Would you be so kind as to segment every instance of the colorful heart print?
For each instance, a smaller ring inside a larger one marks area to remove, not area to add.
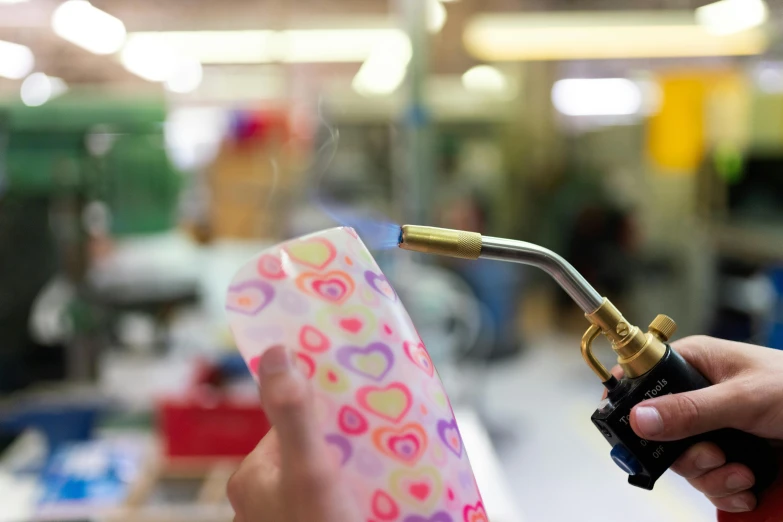
[[[330,393],[342,393],[350,389],[351,385],[349,380],[345,373],[337,366],[331,363],[321,364],[318,369],[317,374],[317,381],[321,388]]]
[[[357,436],[365,433],[368,429],[369,425],[365,417],[357,410],[350,406],[346,405],[341,408],[338,414],[338,425],[343,432],[350,435]]]
[[[432,463],[436,465],[439,469],[445,467],[448,463],[448,456],[445,450],[441,444],[432,444],[431,449],[429,453]]]
[[[380,303],[381,298],[376,291],[364,285],[362,285],[359,290],[359,297],[362,303],[367,306],[371,308],[376,308]]]
[[[325,274],[311,273],[303,273],[297,279],[297,286],[303,291],[333,304],[341,304],[347,300],[352,294],[355,287],[353,279],[346,273],[342,271],[331,271]]]
[[[266,279],[277,280],[285,278],[287,275],[284,269],[280,258],[274,255],[269,254],[265,254],[259,257],[256,267],[259,274]]]
[[[304,348],[312,352],[319,353],[327,351],[330,346],[330,340],[326,335],[316,328],[309,325],[305,325],[300,329],[299,338],[299,344]]]
[[[398,506],[393,497],[384,491],[380,490],[376,490],[373,495],[371,502],[371,507],[373,516],[382,521],[391,521],[395,520],[399,517],[400,511]]]
[[[446,487],[446,492],[445,496],[446,500],[446,507],[450,512],[455,513],[459,512],[462,504],[457,496],[453,487],[447,484]]]
[[[404,522],[454,522],[453,518],[449,514],[445,512],[441,511],[430,517],[425,517],[417,515],[408,516],[404,520]]]
[[[395,382],[385,387],[367,386],[360,388],[356,394],[356,398],[359,405],[368,411],[384,419],[397,423],[402,420],[410,409],[412,404],[412,396],[410,391],[403,383]]]
[[[462,452],[462,442],[455,418],[450,421],[439,420],[437,426],[438,435],[449,450],[459,458],[461,458]]]
[[[391,349],[385,343],[375,342],[365,347],[347,346],[339,349],[336,355],[337,361],[344,367],[354,373],[376,381],[382,381],[392,368],[394,359]]]
[[[334,306],[326,307],[319,312],[316,320],[319,327],[325,332],[337,338],[345,339],[347,342],[362,345],[369,341],[374,334],[377,321],[373,312],[365,306],[357,305],[340,307]]]
[[[269,284],[262,281],[255,280],[253,281],[248,281],[231,286],[228,291],[226,307],[230,310],[248,316],[255,316],[271,302],[275,293],[274,288]]]
[[[411,361],[424,371],[431,377],[434,375],[434,367],[432,362],[423,343],[420,342],[414,343],[406,341],[404,344],[404,350]]]
[[[477,504],[473,505],[467,505],[464,507],[463,514],[464,522],[489,522],[489,519],[486,513],[483,503],[480,500]]]
[[[307,379],[311,379],[314,376],[316,368],[316,364],[312,357],[302,352],[297,352],[295,356],[295,365],[302,373]]]
[[[382,340],[388,344],[396,345],[400,341],[400,337],[398,332],[398,328],[386,321],[382,321],[379,327],[379,332]]]
[[[451,412],[447,396],[439,382],[433,380],[431,381],[427,381],[424,385],[424,394],[430,402],[440,410],[446,412]]]
[[[334,434],[328,434],[325,438],[329,448],[334,452],[333,455],[341,467],[345,465],[351,457],[353,452],[353,448],[351,442],[346,438],[340,435]]]
[[[336,257],[336,249],[328,239],[316,237],[308,239],[289,243],[284,249],[285,251],[293,261],[318,270],[326,268]]]
[[[396,293],[384,275],[367,270],[364,275],[366,282],[377,292],[392,302],[396,302],[397,298]]]
[[[432,467],[426,466],[414,470],[400,469],[392,472],[390,478],[390,488],[397,498],[419,510],[429,511],[440,499],[442,487],[439,471]]]
[[[373,442],[376,448],[382,453],[404,464],[412,466],[418,462],[427,449],[427,438],[426,431],[418,423],[410,423],[399,428],[387,427],[378,428],[373,433]]]

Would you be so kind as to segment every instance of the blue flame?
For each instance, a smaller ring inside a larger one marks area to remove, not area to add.
[[[353,228],[358,234],[367,247],[373,250],[382,250],[398,247],[401,231],[401,226],[378,214],[340,206],[318,202],[319,207],[333,220],[341,225]]]

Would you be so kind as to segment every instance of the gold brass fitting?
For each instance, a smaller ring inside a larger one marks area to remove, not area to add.
[[[665,343],[676,328],[674,321],[665,316],[658,316],[650,326],[650,330],[646,334],[627,321],[612,303],[604,297],[603,303],[597,310],[585,316],[591,324],[582,339],[582,354],[589,367],[605,382],[612,376],[606,369],[592,354],[592,343],[599,331],[607,337],[618,356],[617,362],[623,368],[625,377],[633,378],[643,375],[653,368],[667,352]]]
[[[477,233],[423,226],[409,225],[403,225],[399,247],[406,250],[414,251],[431,254],[442,255],[466,259],[478,259],[481,253],[482,239],[481,235]]]

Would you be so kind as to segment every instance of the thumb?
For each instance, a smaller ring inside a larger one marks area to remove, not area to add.
[[[750,414],[747,407],[737,400],[737,391],[733,383],[727,382],[694,391],[666,396],[644,401],[633,408],[630,419],[632,428],[640,437],[660,441],[676,440],[722,428],[735,427],[745,422],[746,417]]]
[[[283,346],[273,346],[265,351],[259,360],[258,374],[261,387],[261,398],[264,410],[277,432],[280,443],[281,458],[284,468],[293,469],[307,469],[318,465],[326,454],[315,416],[312,392],[304,377],[294,366],[291,355]]]

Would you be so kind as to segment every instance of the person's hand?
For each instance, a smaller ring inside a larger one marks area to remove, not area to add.
[[[332,458],[317,424],[310,386],[301,373],[295,369],[289,354],[283,347],[274,347],[265,352],[259,364],[258,372],[261,383],[261,394],[264,411],[274,427],[260,442],[253,452],[249,454],[229,481],[227,491],[230,502],[236,514],[235,522],[362,522],[354,505],[350,503],[351,494],[340,478],[338,465]]]
[[[676,440],[722,428],[733,428],[776,441],[783,440],[783,353],[768,348],[716,339],[704,336],[685,338],[672,344],[676,351],[715,385],[704,389],[650,399],[635,406],[631,414],[631,424],[637,435],[646,439],[662,441]],[[672,466],[673,470],[687,479],[691,485],[706,495],[717,508],[730,512],[750,511],[755,508],[757,498],[749,491],[755,479],[750,469],[738,463],[726,464],[725,454],[714,444],[703,442],[690,447]]]

